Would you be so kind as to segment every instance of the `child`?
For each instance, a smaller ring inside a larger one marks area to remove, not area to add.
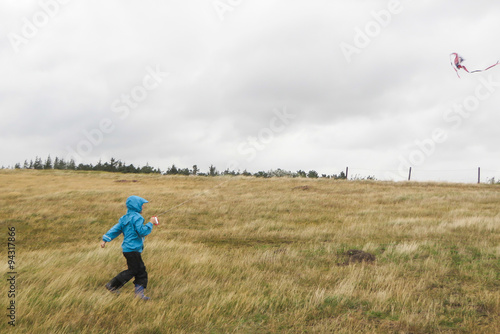
[[[148,281],[148,275],[141,256],[143,249],[144,237],[151,233],[153,225],[150,221],[144,225],[144,219],[141,215],[143,205],[149,201],[137,196],[131,196],[126,199],[127,214],[121,217],[118,223],[109,230],[102,238],[101,247],[104,248],[107,242],[110,242],[122,233],[124,234],[122,246],[123,254],[127,262],[128,269],[120,273],[104,286],[110,291],[118,294],[121,287],[133,277],[135,277],[134,286],[135,284],[135,296],[145,300],[150,300],[144,294]],[[158,221],[156,217],[151,217],[151,221],[158,226]]]

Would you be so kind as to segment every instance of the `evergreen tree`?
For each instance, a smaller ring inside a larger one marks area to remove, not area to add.
[[[76,170],[89,171],[93,170],[93,168],[92,164],[85,164],[81,163],[76,167],[75,168]]]
[[[33,167],[35,169],[40,170],[44,168],[43,163],[41,158],[37,156],[35,159],[35,161]]]
[[[148,162],[145,167],[144,165],[140,170],[140,173],[151,173],[155,172],[153,168],[148,165]]]
[[[310,170],[307,175],[308,178],[317,178],[319,177],[317,172],[313,170]]]
[[[54,160],[53,168],[56,169],[60,169],[59,166],[60,161],[58,157],[56,156]]]
[[[99,159],[98,163],[92,168],[97,171],[102,171],[106,170],[102,163],[101,159]],[[106,164],[107,166],[107,163]]]
[[[305,171],[299,170],[297,172],[297,176],[300,177],[306,178],[305,177],[307,176]]]
[[[54,168],[60,170],[68,169],[67,168],[66,162],[62,158],[60,159],[56,158],[57,162],[57,164],[55,161],[54,166]]]
[[[168,167],[166,174],[169,175],[174,175],[178,174],[178,170],[176,166],[175,165],[174,163],[169,169]]]
[[[207,175],[212,176],[216,176],[218,175],[218,171],[216,169],[212,164],[209,168],[209,174]]]
[[[50,156],[50,154],[47,158],[43,167],[45,169],[51,169],[53,168],[52,161]]]
[[[346,175],[344,171],[341,171],[339,175],[335,175],[335,173],[332,177],[335,179],[346,179]]]
[[[115,171],[117,170],[117,166],[119,161],[118,161],[112,157],[110,160],[110,163],[111,171]]]
[[[269,174],[263,171],[260,171],[254,174],[255,177],[259,177],[268,178],[269,176]]]
[[[76,169],[76,164],[74,160],[75,159],[71,159],[67,165],[67,169],[70,170],[76,170],[77,168]]]
[[[185,169],[178,169],[178,174],[181,175],[185,175],[187,176],[191,174],[191,171],[187,168],[183,168]]]
[[[141,171],[132,164],[131,164],[127,166],[126,165],[124,172],[125,173],[139,173],[137,172]]]

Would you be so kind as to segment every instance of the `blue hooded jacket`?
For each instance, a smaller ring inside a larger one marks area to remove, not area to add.
[[[141,215],[143,203],[148,203],[148,201],[138,196],[130,196],[126,201],[127,213],[119,219],[119,222],[108,231],[103,237],[103,241],[110,242],[122,233],[124,234],[124,239],[122,245],[123,252],[142,252],[143,249],[144,237],[150,234],[154,225],[150,221],[144,226],[144,219]]]

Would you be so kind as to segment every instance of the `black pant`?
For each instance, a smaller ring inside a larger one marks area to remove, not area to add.
[[[120,288],[131,279],[135,276],[134,284],[141,285],[146,289],[148,281],[148,275],[143,261],[140,252],[123,252],[127,262],[128,269],[120,273],[110,281],[111,287],[118,289]]]

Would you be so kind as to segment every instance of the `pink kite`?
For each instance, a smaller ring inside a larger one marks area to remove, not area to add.
[[[460,78],[459,73],[458,75],[458,70],[463,69],[467,72],[470,73],[480,72],[485,71],[499,64],[500,62],[500,61],[498,61],[494,64],[482,70],[477,70],[469,71],[465,66],[461,64],[465,59],[460,56],[456,53],[449,54],[455,58],[452,61],[452,66],[456,72],[458,77]]]

